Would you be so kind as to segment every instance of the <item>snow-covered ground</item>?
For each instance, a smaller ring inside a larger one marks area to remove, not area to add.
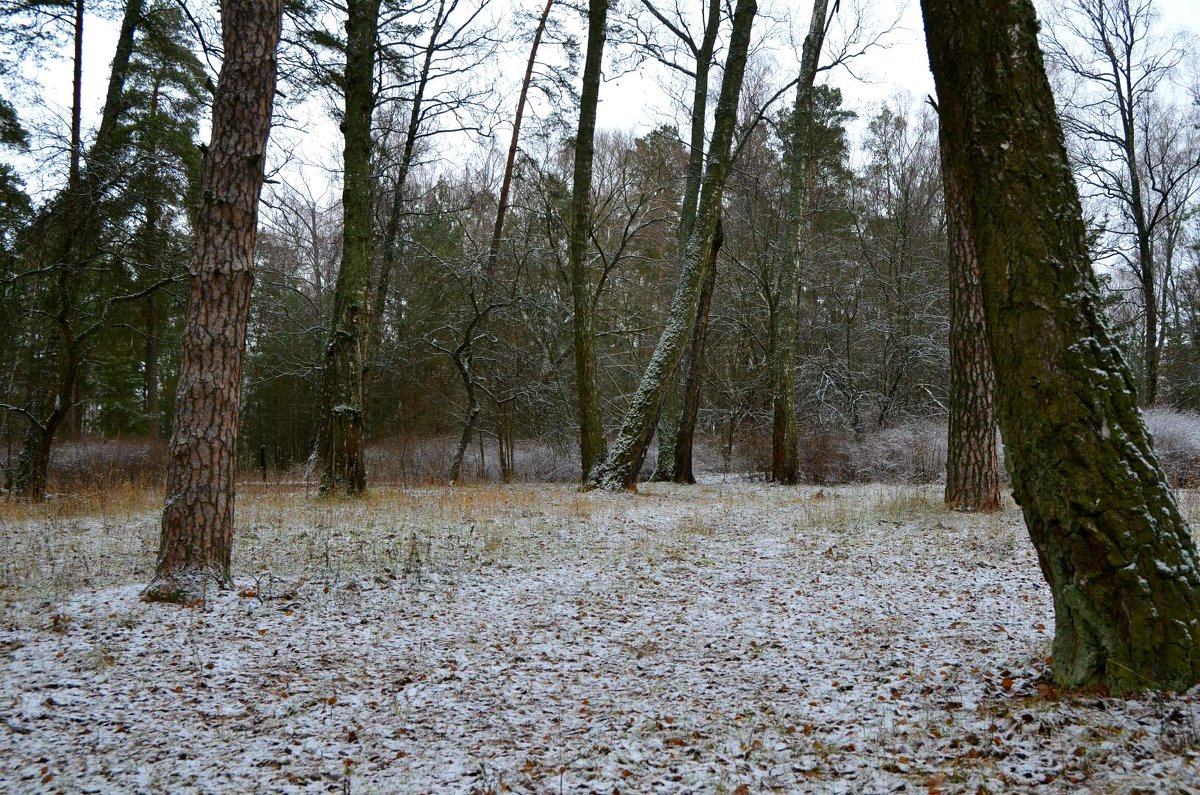
[[[240,498],[237,551],[239,593],[215,593],[201,609],[142,604],[137,596],[152,567],[157,531],[152,501],[119,507],[53,503],[41,514],[0,517],[0,785],[2,792],[754,792],[1200,792],[1200,688],[1178,697],[1059,696],[1044,680],[1053,624],[1050,599],[1016,511],[988,517],[945,513],[935,489],[885,486],[785,489],[729,480],[690,488],[646,486],[639,495],[579,494],[561,485],[384,492],[361,502],[329,504],[289,493]]]

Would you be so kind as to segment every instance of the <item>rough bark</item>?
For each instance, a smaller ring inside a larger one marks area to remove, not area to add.
[[[941,148],[949,261],[950,335],[950,384],[946,482],[944,500],[949,510],[987,512],[999,510],[999,482],[994,395],[995,381],[990,353],[987,346],[978,260],[971,236],[970,224],[962,187],[955,180],[962,176],[962,166],[951,161],[953,149],[943,143]]]
[[[731,146],[749,47],[751,30],[757,9],[755,0],[739,0],[735,10],[728,56],[714,120],[714,130],[698,201],[695,227],[682,250],[679,282],[665,328],[625,415],[619,435],[603,464],[597,468],[588,485],[613,491],[628,490],[634,487],[656,424],[666,390],[682,356],[698,312],[701,289],[712,266],[723,192],[730,166]]]
[[[807,190],[806,182],[811,154],[809,135],[813,112],[813,89],[824,39],[828,9],[828,0],[814,0],[809,26],[803,45],[789,140],[788,179],[787,250],[781,264],[776,326],[775,347],[772,353],[772,481],[784,484],[795,484],[799,478],[796,405],[796,352],[800,298],[798,274],[807,236],[806,220]]]
[[[370,284],[374,250],[374,188],[370,171],[371,143],[371,122],[375,105],[374,68],[380,0],[351,0],[347,7],[346,63],[343,76],[344,110],[342,125],[344,140],[343,169],[343,239],[342,258],[335,287],[333,314],[324,355],[322,402],[322,426],[319,432],[317,454],[321,472],[319,490],[322,495],[354,496],[367,490],[363,425],[364,418],[367,356],[370,328]]]
[[[184,336],[167,475],[168,482],[156,574],[144,593],[145,599],[192,603],[203,599],[209,585],[230,586],[230,559],[233,533],[236,445],[257,216],[276,79],[276,50],[281,31],[282,0],[224,0],[221,15],[225,56],[214,101],[211,140],[202,173],[202,197],[196,220],[196,248],[191,268],[191,292]]]
[[[1080,205],[1037,40],[1037,22],[1031,0],[923,0],[929,54],[937,87],[945,145],[952,151],[978,252],[985,319],[996,372],[998,413],[1014,490],[1055,603],[1054,675],[1061,687],[1105,686],[1114,693],[1146,689],[1187,689],[1200,680],[1200,580],[1195,546],[1154,454],[1136,405],[1132,378],[1106,328],[1086,246]]]
[[[583,76],[579,120],[574,151],[570,238],[568,246],[568,261],[574,310],[573,334],[580,433],[581,481],[586,482],[593,469],[603,460],[606,450],[597,379],[597,359],[592,296],[593,284],[586,261],[590,222],[590,204],[594,149],[594,138],[607,22],[608,0],[589,0],[588,23],[589,29]]]

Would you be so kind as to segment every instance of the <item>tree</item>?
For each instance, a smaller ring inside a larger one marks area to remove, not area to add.
[[[1162,227],[1169,225],[1179,208],[1178,192],[1195,190],[1195,175],[1200,169],[1200,150],[1181,160],[1167,161],[1155,156],[1152,139],[1163,129],[1178,128],[1181,114],[1156,114],[1155,95],[1184,58],[1180,41],[1162,43],[1152,34],[1156,15],[1153,0],[1072,0],[1059,10],[1046,40],[1051,61],[1077,83],[1064,101],[1063,122],[1076,145],[1074,152],[1082,187],[1115,211],[1115,222],[1104,221],[1106,237],[1116,238],[1116,256],[1134,273],[1141,299],[1140,372],[1139,397],[1143,405],[1153,406],[1159,398],[1159,373],[1163,341],[1163,293],[1169,281],[1168,266],[1155,246]]]
[[[467,412],[458,444],[450,466],[449,481],[455,483],[459,482],[464,455],[474,433],[481,409],[479,404],[477,374],[474,368],[474,354],[476,343],[485,336],[484,331],[489,317],[504,301],[496,303],[492,294],[493,281],[504,235],[505,224],[510,206],[510,195],[519,147],[522,124],[539,51],[555,0],[547,0],[538,18],[514,114],[511,137],[503,172],[494,220],[487,250],[484,255],[478,280],[472,277],[468,298],[473,312],[454,347],[442,349],[450,356],[461,379],[467,400]]]
[[[1114,694],[1148,688],[1187,690],[1200,679],[1200,566],[1190,532],[1169,489],[1136,406],[1132,378],[1106,328],[1086,243],[1082,213],[1037,39],[1038,23],[1030,0],[987,0],[971,4],[947,0],[923,0],[928,50],[937,88],[943,139],[969,214],[970,231],[978,250],[985,320],[996,372],[998,412],[1015,493],[1053,597],[1056,623],[1053,674],[1060,687],[1103,685]]]
[[[81,106],[79,66],[82,46],[82,2],[76,5],[75,33],[76,69],[68,185],[36,215],[23,243],[29,259],[39,264],[29,270],[48,277],[38,292],[45,306],[40,308],[50,327],[37,330],[50,363],[48,377],[43,377],[29,406],[18,409],[30,422],[14,472],[13,492],[32,501],[44,500],[51,448],[58,431],[74,413],[79,401],[86,353],[103,327],[112,303],[105,278],[89,263],[97,258],[104,215],[101,208],[114,178],[120,173],[117,156],[124,141],[119,126],[136,31],[142,22],[143,0],[130,0],[126,4],[111,69],[100,124],[86,158],[81,166],[78,121]]]
[[[648,41],[644,46],[661,62],[690,79],[691,97],[689,136],[687,142],[688,157],[676,237],[678,251],[683,250],[694,229],[701,182],[704,174],[706,134],[711,73],[722,20],[721,0],[710,0],[703,8],[703,26],[698,40],[691,32],[677,4],[673,20],[647,0],[642,4],[660,24],[675,37],[677,47],[685,51],[693,63],[691,67],[667,57],[660,47]],[[694,414],[698,410],[701,366],[703,359],[703,341],[716,273],[714,258],[714,268],[701,287],[697,319],[689,333],[689,339],[683,361],[669,385],[658,420],[658,445],[655,471],[650,478],[656,481],[691,482],[691,441],[694,431]]]
[[[196,221],[196,249],[191,269],[191,296],[184,339],[167,476],[167,490],[155,577],[142,594],[147,600],[191,603],[203,599],[210,583],[229,588],[233,529],[236,452],[243,362],[252,279],[253,250],[277,72],[276,52],[281,30],[282,0],[226,0],[221,9],[224,58],[213,106],[212,135],[203,167],[202,198]]]
[[[320,492],[324,495],[358,495],[366,490],[363,425],[364,413],[364,388],[370,327],[370,286],[374,254],[374,184],[371,177],[372,119],[375,106],[374,71],[381,0],[351,0],[347,5],[345,64],[341,79],[345,104],[341,123],[344,139],[343,168],[343,252],[334,293],[334,305],[323,363],[322,424],[318,437],[316,453],[320,470]]]
[[[806,184],[811,181],[811,157],[805,156],[810,150],[808,137],[813,111],[813,89],[827,24],[828,0],[814,0],[808,31],[803,44],[786,165],[789,177],[787,247],[780,283],[777,333],[772,374],[773,401],[772,450],[771,480],[788,485],[796,483],[799,479],[795,385],[796,328],[799,306],[799,289],[797,274],[805,246]]]
[[[579,122],[575,141],[571,207],[571,221],[568,254],[573,306],[573,321],[575,366],[580,432],[581,478],[585,483],[594,467],[602,461],[606,451],[597,382],[596,348],[593,313],[593,285],[585,263],[590,223],[589,203],[591,191],[595,126],[607,23],[608,0],[589,0],[588,19],[588,39],[583,75]]]
[[[608,490],[627,490],[634,487],[658,418],[665,392],[678,365],[699,310],[701,289],[711,269],[718,244],[722,196],[730,168],[732,140],[750,43],[750,33],[757,10],[755,0],[739,0],[735,10],[728,56],[714,120],[714,128],[698,202],[695,226],[680,254],[680,277],[666,326],[625,415],[619,435],[604,462],[593,475],[590,485]]]
[[[986,339],[979,268],[963,186],[955,181],[962,176],[963,168],[949,161],[955,154],[949,145],[942,143],[941,148],[949,265],[950,313],[950,391],[944,500],[950,510],[989,512],[999,510],[999,483],[995,407],[995,378]]]

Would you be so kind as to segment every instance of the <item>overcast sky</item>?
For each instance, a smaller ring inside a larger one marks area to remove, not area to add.
[[[842,89],[847,106],[866,116],[880,103],[905,94],[914,104],[933,92],[933,81],[928,69],[918,2],[859,0],[879,28],[896,19],[898,23],[883,39],[885,46],[876,47],[852,63],[853,72],[840,68],[822,77]],[[642,133],[660,124],[683,122],[659,86],[659,77],[648,67],[637,72],[616,76],[611,73],[601,92],[600,127],[626,129]],[[790,0],[760,0],[760,18],[756,23],[756,36],[770,35],[772,43],[764,60],[783,76],[795,71],[798,47],[790,41],[802,38],[810,6]],[[90,18],[85,28],[85,127],[92,127],[98,117],[115,40],[116,24]],[[69,118],[70,59],[50,60],[41,74],[41,97],[45,98],[48,109],[62,120]],[[1200,22],[1195,0],[1157,0],[1163,29],[1189,29],[1194,32]],[[329,123],[328,135],[319,134],[320,141],[306,140],[301,144],[308,160],[328,162],[341,151],[335,127]],[[855,0],[842,0],[841,19],[852,19]],[[525,54],[521,45],[510,56],[523,68]],[[19,163],[31,178],[31,189],[36,187],[37,177],[29,174],[28,159]],[[788,16],[797,17],[790,35],[782,20]],[[327,120],[318,118],[309,129],[321,131]],[[300,139],[282,130],[278,138]]]

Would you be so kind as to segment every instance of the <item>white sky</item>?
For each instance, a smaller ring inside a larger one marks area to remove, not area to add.
[[[843,68],[828,74],[825,79],[843,89],[846,105],[865,119],[880,103],[905,94],[915,104],[934,91],[928,68],[918,2],[898,0],[859,0],[878,23],[898,18],[900,22],[885,39],[886,47],[877,47],[853,62],[853,75]],[[644,67],[639,71],[608,79],[601,89],[600,126],[644,132],[663,122],[683,122],[675,117],[652,69]],[[95,124],[100,111],[116,34],[116,23],[89,18],[85,31],[85,129]],[[803,36],[810,5],[794,0],[764,0],[756,26],[756,37],[771,31],[775,69],[784,76],[794,71],[798,46],[789,43],[787,27],[781,20],[791,16],[792,37],[796,42]],[[41,86],[38,93],[45,103],[44,116],[57,117],[60,129],[67,129],[71,65],[66,57],[48,61],[38,76]],[[335,128],[323,118],[316,118],[310,128],[317,133],[301,144],[304,159],[313,162],[336,162],[340,147]],[[1162,29],[1197,29],[1196,0],[1157,0]],[[30,183],[30,187],[52,189],[61,175],[34,175],[30,158],[16,159]],[[517,59],[516,73],[523,71],[524,45],[513,47],[505,60]],[[855,0],[843,0],[840,18],[852,18]],[[281,131],[280,137],[298,141],[298,134]],[[502,126],[498,134],[507,139],[507,129]],[[528,5],[531,0],[510,0]],[[324,179],[314,174],[310,179]]]

